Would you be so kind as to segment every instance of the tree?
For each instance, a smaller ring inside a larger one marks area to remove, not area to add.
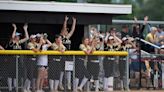
[[[147,0],[147,2],[145,3],[143,8],[140,14],[142,15],[140,16],[143,16],[148,15],[150,20],[158,20],[159,21],[164,20],[164,14],[163,16],[164,10],[164,5],[163,7],[164,3],[164,0]]]
[[[131,4],[132,6],[132,14],[127,15],[119,16],[114,17],[114,19],[124,19],[128,20],[129,19],[133,19],[134,16],[139,16],[139,14],[141,7],[140,9],[140,5],[137,1],[127,0],[123,0],[121,4]]]

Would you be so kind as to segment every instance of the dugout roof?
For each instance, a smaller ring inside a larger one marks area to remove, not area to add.
[[[29,23],[37,23],[56,24],[62,24],[64,19],[65,14],[66,15],[70,16],[74,16],[78,19],[77,23],[80,24],[84,25],[89,24],[110,24],[112,21],[112,17],[118,15],[131,14],[132,12],[132,6],[130,5],[122,5],[104,4],[97,4],[79,3],[70,3],[52,2],[42,2],[24,1],[0,1],[0,22],[3,23],[9,23],[13,22],[22,23],[28,22]],[[71,23],[71,21],[68,22]]]

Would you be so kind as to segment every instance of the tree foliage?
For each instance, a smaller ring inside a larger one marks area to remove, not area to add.
[[[164,13],[163,15],[164,11],[164,5],[163,7],[164,3],[164,0],[147,0],[147,1],[144,5],[144,6],[141,10],[141,16],[148,15],[151,20],[156,20],[161,21],[159,20],[164,20]]]

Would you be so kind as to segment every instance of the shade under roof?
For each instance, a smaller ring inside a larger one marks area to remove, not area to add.
[[[46,2],[20,1],[0,1],[0,23],[24,23],[26,22],[31,23],[50,24],[62,24],[64,20],[64,16],[67,15],[70,17],[76,17],[78,21],[77,20],[77,24],[85,25],[88,24],[111,24],[112,22],[112,17],[118,15],[132,14],[132,6],[130,5],[123,5],[103,4],[98,4],[78,3],[70,3],[50,2]],[[71,24],[73,22],[70,20],[67,22]]]

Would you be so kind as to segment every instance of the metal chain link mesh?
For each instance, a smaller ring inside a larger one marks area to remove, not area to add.
[[[126,85],[125,87],[126,81],[126,60],[124,60],[120,57],[114,57],[116,59],[112,61],[105,60],[108,59],[112,59],[113,57],[111,58],[102,56],[97,56],[99,61],[97,64],[92,62],[86,62],[84,59],[83,63],[77,63],[82,65],[78,66],[80,67],[75,66],[71,68],[69,68],[73,65],[78,65],[75,63],[79,62],[76,58],[74,63],[74,57],[72,56],[49,56],[48,70],[48,74],[45,78],[44,86],[44,90],[49,91],[49,79],[56,80],[60,80],[59,86],[61,83],[63,87],[68,91],[70,85],[70,89],[73,90],[74,78],[79,78],[79,86],[84,77],[88,78],[90,82],[89,90],[94,91],[96,86],[95,82],[96,78],[95,76],[98,75],[98,79],[97,79],[99,82],[98,86],[100,91],[104,91],[104,78],[106,77],[108,78],[112,76],[113,78],[113,83],[114,84],[110,85],[111,80],[108,84],[109,89],[112,85],[114,89],[115,90],[126,89]],[[23,55],[19,56],[9,55],[1,55],[0,58],[1,59],[0,64],[0,90],[8,90],[8,86],[9,78],[12,78],[12,82],[15,78],[18,79],[18,86],[21,91],[24,86],[26,79],[32,80],[31,81],[31,89],[35,90],[36,85],[34,80],[36,80],[37,76],[37,66],[36,64],[37,56],[33,55],[34,56],[27,55],[29,56]],[[161,61],[159,57],[158,60],[153,59],[148,61],[152,70],[150,72],[150,76],[148,76],[148,72],[144,62],[141,63],[141,67],[142,73],[141,71],[142,76],[141,81],[142,87],[161,87],[162,85],[162,77],[161,79],[162,73],[162,68],[163,63]],[[129,77],[130,81],[127,81],[131,84],[129,84],[130,88],[138,88],[139,86],[139,77],[140,79],[139,72],[139,65],[138,58],[134,60],[134,59],[130,58],[129,61],[129,69],[130,69],[129,73]],[[16,58],[18,58],[18,78],[16,78]],[[68,66],[69,64],[69,67],[67,67],[68,71],[65,71],[65,63],[66,61]],[[63,72],[64,73],[62,81],[60,79],[61,77],[61,72]],[[13,90],[15,86],[14,81],[12,84]],[[156,69],[156,68],[155,64],[157,64],[158,68],[158,73]],[[110,72],[109,76],[104,73],[106,72]],[[86,86],[84,86],[84,90],[88,90]],[[86,67],[86,70],[81,70]],[[58,62],[57,59],[61,59]],[[155,78],[159,80],[157,82]],[[106,64],[110,63],[109,66]],[[85,66],[84,62],[87,64]],[[103,70],[105,69],[110,69],[108,70]],[[145,61],[144,58],[143,61]],[[77,74],[80,73],[82,74]],[[86,74],[88,73],[89,75]],[[99,74],[94,74],[97,73]],[[60,87],[59,88],[61,91]]]

